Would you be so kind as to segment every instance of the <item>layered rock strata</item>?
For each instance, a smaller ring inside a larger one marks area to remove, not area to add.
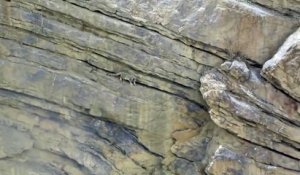
[[[250,174],[295,175],[300,173],[299,100],[299,58],[298,54],[299,32],[294,33],[299,26],[299,0],[274,0],[270,1],[256,0],[247,1],[241,0],[164,0],[158,1],[140,0],[0,0],[0,175],[117,175],[191,175]]]

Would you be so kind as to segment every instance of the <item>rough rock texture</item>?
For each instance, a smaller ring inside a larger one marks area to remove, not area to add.
[[[238,167],[246,171],[242,174],[249,174],[253,170],[246,169],[254,167],[253,173],[261,169],[260,165],[247,165],[252,163],[243,159],[251,158],[262,164],[275,166],[289,170],[293,170],[292,174],[297,174],[300,170],[299,162],[300,156],[299,152],[300,140],[299,134],[300,130],[299,126],[300,122],[300,103],[294,100],[275,88],[269,83],[261,78],[259,69],[248,66],[243,62],[234,60],[233,62],[226,62],[222,64],[219,70],[212,70],[201,78],[201,91],[210,108],[209,112],[212,120],[220,127],[225,129],[232,133],[238,137],[249,143],[241,149],[243,158],[239,158],[239,154],[225,148],[219,148],[216,152],[211,165],[207,171],[213,174],[218,174],[219,170],[215,170],[214,164],[220,164],[219,157],[235,161],[242,159],[237,165],[229,165],[237,171],[240,171]],[[240,70],[240,78],[231,73],[237,70]],[[266,167],[259,171],[267,171]],[[246,81],[243,75],[248,75]],[[230,67],[225,65],[230,64]],[[281,174],[280,171],[276,174]],[[286,171],[284,174],[288,174]]]
[[[288,16],[300,17],[300,5],[299,0],[248,0],[248,2],[254,3],[257,5],[262,6],[274,11],[275,12]]]
[[[295,33],[288,38],[279,50],[272,59],[268,60],[264,65],[262,71],[262,75],[273,83],[280,88],[289,94],[293,97],[300,102],[300,70],[299,72],[300,66],[300,28]]]
[[[274,0],[270,1],[256,0],[162,0],[158,1],[146,0],[0,0],[0,175],[122,175],[266,175],[275,175],[300,174],[300,130],[299,75],[299,59],[297,33],[293,34],[300,25],[299,19],[299,0]],[[275,53],[276,64],[270,69],[265,69],[271,60],[265,64],[262,73],[261,68]],[[268,80],[263,79],[260,74],[264,75]]]

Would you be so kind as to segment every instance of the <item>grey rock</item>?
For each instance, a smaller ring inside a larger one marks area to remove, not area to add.
[[[299,29],[288,38],[278,51],[273,57],[273,58],[267,61],[264,65],[262,69],[262,75],[266,78],[272,83],[286,92],[294,98],[300,102],[300,29]]]
[[[221,64],[220,68],[225,71],[231,73],[229,74],[238,80],[243,82],[249,79],[250,73],[250,72],[245,62],[235,60],[232,62],[227,61],[222,64]]]
[[[234,152],[231,150],[221,145],[216,151],[214,157],[213,155],[211,163],[207,166],[207,167],[205,171],[207,174],[212,175],[226,174],[235,175],[245,175],[254,173],[255,174],[279,174],[281,175],[288,174],[294,175],[299,174],[295,171],[287,170],[282,168],[270,165],[257,163],[254,163],[254,161],[241,154]],[[221,167],[223,168],[219,168],[220,165],[227,165]]]
[[[225,71],[212,70],[201,78],[201,91],[210,108],[209,112],[212,120],[219,126],[229,131],[239,137],[261,146],[283,153],[285,155],[272,155],[282,157],[274,161],[272,157],[266,156],[274,153],[262,154],[265,150],[257,153],[246,151],[247,157],[251,157],[256,161],[267,164],[271,162],[272,165],[294,170],[299,171],[298,159],[300,155],[294,145],[299,145],[300,140],[297,137],[299,130],[299,103],[275,88],[269,83],[264,80],[260,77],[259,71],[254,68],[249,68],[250,78],[244,82],[237,81],[235,74],[231,74],[231,70],[236,68],[233,66],[225,66],[231,63],[226,63],[222,69],[230,67]],[[288,155],[294,159],[284,156]],[[255,148],[255,152],[260,149]],[[220,170],[211,170],[215,172]],[[282,161],[289,158],[290,160]]]
[[[21,128],[14,128],[17,127],[13,125],[11,126],[6,126],[2,124],[1,123],[0,132],[0,138],[1,142],[0,153],[0,159],[6,158],[13,157],[26,151],[32,148],[34,143],[34,141],[31,137],[29,133],[25,130]]]
[[[300,124],[299,112],[300,106],[297,100],[297,83],[285,87],[281,81],[273,81],[277,75],[267,81],[260,76],[261,66],[272,56],[287,37],[299,27],[298,0],[275,1],[201,0],[162,0],[158,1],[144,0],[1,0],[0,4],[0,174],[7,175],[54,175],[159,175],[248,174],[270,174],[274,175],[299,174],[300,146],[299,128]],[[282,61],[288,63],[285,74],[291,81],[296,82],[297,66],[291,66],[298,61],[297,53],[298,47],[292,34],[293,45],[288,52],[283,52],[283,60],[295,59],[291,61]],[[276,89],[283,88],[288,94]],[[131,73],[125,75],[119,72]],[[281,76],[279,80],[286,81]]]

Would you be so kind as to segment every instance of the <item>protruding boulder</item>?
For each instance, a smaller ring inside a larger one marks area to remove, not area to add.
[[[286,92],[291,96],[300,102],[300,28],[294,34],[290,36],[280,48],[277,53],[273,57],[273,58],[266,62],[263,67],[262,71],[262,75],[267,79],[273,84]]]
[[[266,147],[276,152],[280,152],[285,155],[292,157],[299,161],[300,155],[298,150],[300,143],[300,118],[299,114],[300,104],[284,93],[278,90],[260,76],[259,69],[248,66],[244,63],[239,61],[232,62],[227,62],[222,65],[220,70],[215,69],[209,72],[201,78],[201,91],[210,109],[209,111],[211,119],[219,126],[225,129],[239,137],[261,146]],[[247,80],[242,82],[237,79],[236,75],[243,75],[246,71],[249,76]],[[298,163],[291,160],[295,164],[285,168],[293,168],[299,171]],[[238,67],[241,73],[233,74]],[[234,66],[236,65],[242,65],[244,66]]]

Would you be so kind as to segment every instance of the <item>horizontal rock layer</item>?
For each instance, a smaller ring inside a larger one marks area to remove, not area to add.
[[[130,1],[126,0],[1,0],[0,6],[0,174],[7,175],[57,174],[84,175],[113,175],[117,174],[140,175],[175,175],[264,174],[300,174],[299,131],[299,102],[297,98],[297,91],[284,81],[281,74],[262,73],[269,81],[264,80],[260,75],[260,70],[264,63],[274,55],[282,44],[299,26],[299,0],[280,1],[202,0],[151,1],[147,0]],[[291,51],[280,55],[283,65],[290,69],[288,62],[297,62],[297,47],[288,46]],[[294,79],[299,70],[294,66],[292,71],[284,71],[286,76],[293,82],[295,87],[300,84]],[[294,40],[296,33],[287,40]]]

